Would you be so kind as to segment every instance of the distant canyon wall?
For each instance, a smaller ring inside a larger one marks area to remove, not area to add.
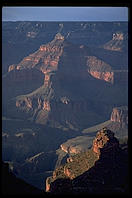
[[[126,106],[122,107],[117,107],[113,108],[113,110],[111,116],[111,121],[115,122],[119,122],[120,123],[122,127],[126,125],[128,125],[128,107]]]

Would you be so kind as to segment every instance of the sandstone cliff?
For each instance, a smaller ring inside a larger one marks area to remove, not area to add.
[[[128,36],[126,33],[125,35],[121,32],[115,32],[114,34],[113,32],[112,38],[113,39],[108,42],[103,46],[104,48],[105,49],[115,51],[122,51],[127,50],[128,45],[126,41],[126,37],[128,37]]]
[[[13,74],[15,75],[17,71],[17,70],[20,71],[26,69],[30,70],[32,73],[32,69],[36,69],[40,71],[44,74],[44,79],[45,85],[49,85],[47,83],[49,79],[48,76],[48,74],[49,72],[57,70],[59,60],[61,55],[63,51],[63,46],[62,46],[64,39],[65,38],[58,33],[55,37],[54,40],[46,45],[41,45],[39,49],[35,53],[31,54],[23,59],[18,65],[10,65],[8,71],[9,72],[13,70],[15,70],[16,72]],[[22,79],[20,78],[19,80],[21,81]],[[17,79],[17,76],[16,77]]]
[[[114,153],[113,154],[119,149],[119,143],[117,139],[117,138],[114,137],[114,133],[111,131],[105,128],[104,129],[98,132],[95,139],[94,139],[92,148],[95,153],[97,154],[98,158],[105,153],[106,154],[107,152],[107,155],[110,151]]]
[[[128,125],[128,107],[126,106],[122,106],[124,107],[119,107],[113,108],[113,110],[111,116],[111,121],[120,123],[121,127],[123,127]]]
[[[114,77],[114,73],[111,69],[111,66],[103,61],[98,59],[97,57],[93,56],[89,56],[87,59],[88,72],[93,76],[98,79],[104,80],[108,82],[113,83]]]

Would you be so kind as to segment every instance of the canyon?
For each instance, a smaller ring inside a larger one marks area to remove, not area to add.
[[[84,181],[87,176],[86,172],[92,169],[98,176],[98,170],[94,169],[98,163],[107,164],[102,159],[107,158],[103,153],[107,152],[107,147],[110,155],[109,148],[111,148],[119,154],[116,163],[121,160],[122,167],[126,167],[122,161],[121,156],[126,160],[126,152],[120,150],[121,145],[127,145],[128,134],[128,42],[127,23],[81,22],[50,22],[3,22],[2,55],[2,126],[2,155],[3,161],[9,164],[10,171],[18,177],[38,188],[45,189],[46,184],[46,192],[56,193],[56,187],[66,193],[68,191],[75,193],[82,191],[93,192],[100,189],[92,187],[90,180],[98,187],[103,180],[92,175],[93,179],[88,178],[89,190],[83,185]],[[111,175],[110,170],[110,166],[107,173]],[[81,164],[84,160],[85,161],[83,168]],[[124,189],[119,185],[120,190]],[[99,174],[103,174],[100,169]],[[97,138],[94,137],[97,132]],[[104,190],[104,186],[100,187]],[[100,165],[105,167],[107,165]]]
[[[19,82],[17,83],[22,83],[25,81],[33,81],[32,86],[36,81],[38,77],[40,82],[41,87],[30,93],[16,97],[15,101],[9,102],[9,105],[6,109],[7,115],[11,115],[12,113],[10,106],[14,105],[13,114],[21,119],[25,113],[25,118],[29,116],[32,120],[42,124],[50,123],[54,126],[59,124],[65,127],[70,127],[75,129],[79,128],[80,130],[82,124],[85,125],[85,122],[81,123],[80,118],[76,120],[75,115],[78,111],[79,116],[87,116],[87,112],[92,110],[90,106],[89,100],[92,100],[93,95],[99,95],[99,89],[113,89],[114,91],[116,85],[119,87],[122,81],[124,87],[127,82],[127,70],[113,70],[112,66],[98,58],[92,55],[90,49],[84,46],[76,45],[70,43],[64,40],[66,38],[59,33],[57,33],[52,41],[45,45],[41,45],[39,49],[32,54],[26,57],[18,64],[9,66],[8,74],[3,77],[3,82],[5,81],[9,83],[9,84]],[[91,89],[90,84],[97,86],[95,93],[88,97],[84,89]],[[57,110],[58,112],[56,117],[53,116]],[[69,119],[69,111],[73,113],[71,113],[71,118]],[[95,111],[93,115],[94,116],[98,113]],[[6,95],[5,100],[9,100]],[[83,95],[87,99],[83,100]],[[104,96],[106,101],[108,96]],[[61,117],[61,119],[59,115],[60,110]],[[98,119],[101,121],[102,117]],[[78,87],[79,93],[77,90]],[[112,85],[106,84],[108,83]]]

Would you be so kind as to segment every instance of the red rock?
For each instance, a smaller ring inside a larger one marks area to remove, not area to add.
[[[114,72],[102,72],[94,71],[90,71],[90,74],[93,76],[98,79],[105,80],[105,81],[113,83],[114,79]]]
[[[96,137],[93,141],[92,151],[93,150],[97,155],[99,159],[100,157],[100,155],[105,153],[106,152],[107,152],[112,149],[114,150],[115,148],[115,150],[119,147],[119,143],[117,139],[114,137],[114,133],[111,131],[105,128],[103,129],[97,133]]]
[[[70,168],[64,167],[64,175],[65,173],[66,177],[69,177],[71,179],[75,178],[75,175],[74,175],[72,170]]]
[[[50,110],[50,105],[49,101],[44,101],[43,106],[43,110],[51,111]]]
[[[54,67],[56,67],[58,65],[58,61],[54,60],[52,62],[51,60],[49,64]]]
[[[10,65],[8,69],[8,73],[9,72],[15,69],[16,67],[16,65],[14,64],[12,65]]]
[[[40,46],[40,51],[46,51],[46,46]]]
[[[123,33],[117,33],[119,32],[115,33],[114,32],[112,40],[123,40],[124,38],[124,37]]]
[[[111,121],[115,122],[119,122],[121,126],[126,125],[128,125],[128,110],[127,106],[123,106],[125,107],[119,107],[113,108],[113,110],[111,116]]]

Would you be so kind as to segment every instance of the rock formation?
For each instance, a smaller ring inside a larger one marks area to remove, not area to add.
[[[113,36],[112,40],[123,40],[124,38],[124,37],[123,33],[116,32],[118,33],[114,33]]]
[[[113,32],[112,38],[113,39],[108,42],[103,46],[104,48],[105,49],[115,51],[123,51],[125,47],[125,51],[126,49],[127,43],[124,42],[126,42],[125,37],[128,35],[125,35],[121,32],[115,32],[114,34]]]
[[[8,69],[8,73],[9,72],[13,70],[15,70],[16,66],[15,64],[11,65],[10,65]]]
[[[57,70],[59,60],[61,55],[63,51],[63,46],[62,46],[64,39],[64,37],[60,34],[59,33],[55,36],[54,40],[46,45],[41,45],[39,49],[35,53],[31,54],[23,59],[18,65],[13,65],[9,66],[8,72],[15,70],[14,76],[16,74],[16,70],[20,71],[26,69],[26,70],[29,69],[32,73],[32,69],[36,69],[40,71],[44,74],[44,82],[45,86],[48,86],[49,75],[48,74],[49,72]],[[21,80],[20,78],[19,80]]]
[[[63,179],[65,182],[65,179],[70,179],[69,182],[69,188],[73,188],[73,181],[80,176],[89,171],[97,165],[95,164],[100,164],[99,161],[102,163],[102,167],[104,162],[106,169],[108,168],[106,164],[105,159],[109,159],[113,164],[116,157],[120,151],[119,144],[118,140],[114,137],[114,133],[106,128],[101,129],[96,135],[96,137],[93,141],[93,143],[92,148],[86,151],[72,156],[67,159],[67,163],[59,167],[53,172],[53,176],[47,179],[47,183],[46,190],[56,194],[57,190],[57,187],[61,185],[61,181],[63,186]],[[89,180],[89,184],[90,182],[90,178],[91,178],[91,182],[93,182],[92,177],[90,177]],[[103,176],[102,174],[102,178],[103,180]]]
[[[50,72],[58,70],[58,68],[59,62],[63,55],[65,50],[63,49],[65,48],[67,49],[66,45],[70,45],[68,43],[66,44],[64,37],[59,32],[52,41],[47,44],[43,45],[41,45],[39,49],[35,52],[24,58],[20,63],[16,65],[14,64],[9,66],[8,71],[9,72],[13,70],[17,70],[30,69],[30,70],[34,68],[40,71],[44,74],[45,74],[44,81],[45,85],[49,85],[47,83],[48,76]],[[73,55],[77,50],[79,54],[82,54],[77,59],[79,58],[79,61],[82,66],[82,68],[80,72],[80,76],[82,73],[82,76],[86,76],[86,70],[93,76],[98,79],[104,80],[104,81],[112,83],[114,82],[114,72],[112,69],[111,65],[110,65],[98,58],[92,55],[89,56],[89,52],[87,52],[87,48],[83,46],[76,50],[75,48],[71,49],[74,50]],[[65,59],[63,59],[64,63],[62,64],[69,64],[70,62],[66,60],[66,63],[65,63]],[[87,65],[87,67],[85,67],[82,65]],[[70,51],[70,46],[69,48],[69,53]],[[113,40],[117,40],[119,39],[115,39]],[[117,36],[117,37],[121,38],[118,36]]]
[[[11,160],[22,161],[24,173],[28,172],[26,176],[27,178],[30,169],[30,176],[35,170],[38,177],[41,165],[42,164],[42,175],[47,167],[49,171],[49,165],[53,163],[53,159],[45,166],[45,158],[42,163],[42,155],[31,159],[31,164],[28,160],[25,165],[23,159],[36,155],[45,149],[53,150],[61,144],[64,153],[67,152],[65,158],[61,155],[58,157],[62,165],[69,154],[78,154],[87,150],[89,146],[77,144],[77,138],[75,138],[76,143],[69,146],[61,142],[68,141],[65,137],[69,131],[74,130],[74,135],[68,138],[77,137],[78,131],[80,136],[81,130],[102,122],[108,118],[109,120],[109,114],[115,105],[119,106],[126,103],[125,99],[121,97],[124,93],[122,86],[114,86],[116,81],[119,85],[120,78],[124,86],[124,76],[128,73],[121,70],[127,68],[127,61],[123,57],[127,57],[121,51],[105,50],[98,47],[108,41],[113,32],[117,32],[113,28],[120,29],[123,27],[121,22],[119,28],[117,24],[109,23],[67,23],[60,24],[57,22],[50,23],[40,22],[14,22],[12,26],[11,22],[2,24],[4,28],[2,43],[4,59],[2,65],[5,71],[9,71],[3,77],[3,94],[3,111],[6,121],[3,137],[4,152],[3,156]],[[67,158],[68,166],[61,172],[64,176],[68,175],[68,179],[65,183],[68,187],[70,178],[73,179],[78,175],[78,168],[71,172],[71,163],[73,163],[73,170],[77,163],[81,164],[81,160],[79,162],[72,157]],[[89,154],[93,160],[98,157],[101,147],[95,149],[96,153],[91,150]],[[30,126],[37,126],[37,131],[24,131],[24,126],[26,130]],[[114,43],[123,41],[119,35],[113,38]],[[90,167],[89,162],[84,160],[84,169]],[[8,122],[14,123],[8,132]],[[59,134],[59,129],[63,129],[66,132],[63,137],[62,130]],[[5,67],[5,60],[9,60],[6,63],[10,68]],[[49,135],[52,128],[54,131],[53,135]],[[53,175],[55,179],[60,170]],[[115,72],[116,65],[120,70]],[[50,139],[50,136],[56,140],[55,142]],[[14,130],[18,124],[18,130]],[[49,126],[49,132],[45,129]],[[80,173],[84,172],[82,167]],[[55,34],[60,31],[62,34]],[[115,82],[115,75],[118,77]],[[36,170],[32,167],[37,166]],[[34,177],[30,180],[35,181]],[[95,51],[101,52],[96,54]],[[58,135],[54,138],[55,133]],[[91,45],[94,46],[93,51]],[[21,120],[19,124],[17,120]],[[42,134],[40,132],[42,126]],[[123,40],[125,38],[123,33]],[[107,26],[112,28],[106,28]]]
[[[127,106],[123,106],[121,107],[117,107],[113,108],[113,110],[111,116],[111,121],[120,123],[121,127],[127,126],[128,124],[128,107]]]
[[[14,110],[18,117],[22,115],[27,114],[23,117],[30,117],[30,119],[38,123],[44,124],[48,123],[53,125],[51,126],[60,126],[71,128],[77,130],[79,129],[87,123],[91,123],[87,119],[93,120],[94,116],[98,116],[95,108],[95,112],[91,115],[87,115],[89,111],[94,111],[88,99],[93,100],[93,97],[97,96],[104,97],[99,95],[100,89],[105,90],[108,85],[106,83],[113,83],[115,79],[114,78],[114,73],[111,66],[102,60],[95,56],[93,56],[88,48],[84,46],[80,48],[80,45],[75,45],[67,42],[64,37],[59,32],[52,41],[44,45],[41,45],[39,49],[33,53],[23,59],[18,65],[10,65],[8,75],[6,76],[6,80],[9,84],[12,82],[25,82],[26,80],[31,81],[34,86],[38,81],[37,79],[41,80],[41,87],[30,93],[17,97],[15,103]],[[91,88],[92,86],[95,93],[92,94]],[[6,106],[7,111],[12,108]],[[13,106],[14,104],[9,102],[9,105]],[[105,96],[106,100],[110,96]],[[83,120],[80,118],[84,116],[85,117]],[[89,90],[88,94],[85,90]],[[26,87],[25,83],[23,87]],[[9,98],[11,97],[9,94]],[[78,113],[79,117],[77,115]]]
[[[111,131],[105,128],[103,129],[97,133],[96,138],[94,139],[92,148],[95,153],[97,154],[98,158],[105,153],[107,153],[108,155],[109,151],[114,153],[119,148],[119,144],[118,140],[114,137],[114,133]]]
[[[87,59],[88,72],[93,76],[98,79],[104,80],[108,82],[113,83],[114,77],[114,73],[111,69],[111,66],[103,61],[102,61],[98,59],[96,58],[98,57],[93,56],[89,56]]]

